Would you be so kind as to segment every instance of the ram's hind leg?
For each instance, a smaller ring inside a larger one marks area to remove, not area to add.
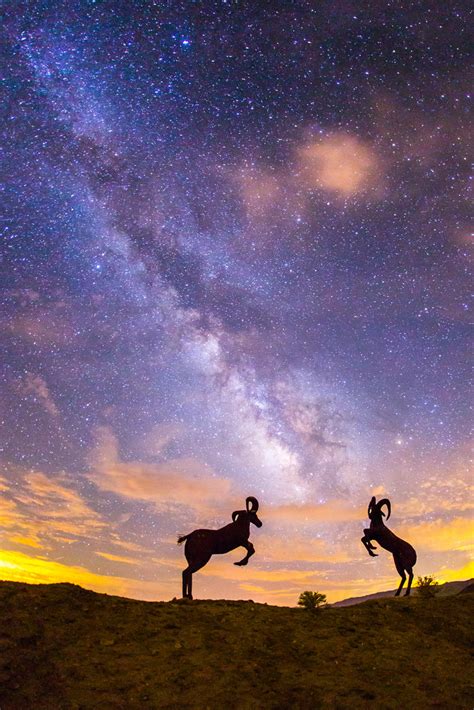
[[[406,580],[406,576],[404,568],[402,563],[394,554],[394,562],[397,570],[401,577],[401,581],[396,593],[395,592],[395,596],[399,596]]]
[[[405,596],[409,596],[414,575],[413,570],[411,566],[407,566],[406,569],[409,575],[407,588],[405,594]]]
[[[192,561],[188,560],[189,564],[188,568],[183,571],[183,598],[193,599],[192,592],[192,575],[207,564],[211,556],[212,555],[207,555],[204,559],[204,557],[197,561]]]
[[[233,563],[238,566],[243,566],[247,565],[249,559],[255,552],[255,550],[253,544],[249,542],[243,544],[241,545],[247,549],[247,555],[240,561]]]
[[[182,598],[188,598],[192,599],[192,572],[189,566],[182,573]]]

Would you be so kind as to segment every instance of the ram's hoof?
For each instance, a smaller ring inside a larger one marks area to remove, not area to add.
[[[369,551],[369,555],[373,557],[377,556],[379,555],[375,553],[370,550]]]
[[[247,560],[240,560],[242,561],[235,562],[234,565],[239,566],[245,566],[247,564]]]

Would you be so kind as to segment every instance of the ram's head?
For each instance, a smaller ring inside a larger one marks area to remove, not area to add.
[[[391,514],[391,506],[390,501],[386,498],[381,499],[380,501],[376,502],[376,498],[373,496],[369,504],[368,509],[368,516],[371,521],[376,524],[383,523],[383,517],[385,517],[385,513],[382,511],[382,507],[385,506],[387,507],[387,514],[386,518],[389,519]]]
[[[246,498],[246,510],[234,511],[232,514],[232,519],[234,523],[239,519],[243,520],[244,518],[258,527],[262,527],[262,523],[256,514],[258,510],[259,506],[258,500],[254,496],[250,496]]]

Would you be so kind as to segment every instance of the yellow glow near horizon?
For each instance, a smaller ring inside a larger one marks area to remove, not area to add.
[[[174,580],[152,582],[111,575],[95,573],[84,567],[68,565],[38,557],[33,557],[21,552],[2,550],[0,554],[0,580],[22,582],[35,584],[72,583],[97,592],[146,600],[166,600],[179,595],[180,575],[177,570]],[[251,576],[251,581],[244,578],[238,581],[238,572],[229,566],[228,578],[235,579],[237,598],[246,598],[248,592],[255,601],[266,601],[274,605],[295,606],[300,592],[309,587],[314,588],[316,581],[310,577],[315,575],[310,571],[294,573],[290,570],[280,570],[267,575],[264,570],[256,570]],[[363,579],[351,581],[332,582],[327,579],[317,581],[318,587],[328,596],[328,601],[333,602],[356,596],[364,596],[387,589],[395,588],[399,584],[396,575],[390,574],[368,582]],[[442,569],[433,574],[440,583],[474,578],[474,562],[471,561],[459,569]],[[211,598],[220,598],[218,590],[222,583],[221,574],[222,570],[219,564],[216,568],[209,568],[203,578],[215,577]],[[277,589],[266,587],[265,583],[271,584],[276,582],[284,586]]]
[[[148,600],[164,600],[181,595],[181,572],[186,565],[183,550],[176,545],[176,537],[168,530],[156,540],[151,535],[143,539],[129,532],[127,515],[111,522],[77,491],[72,477],[65,473],[55,477],[29,470],[4,489],[6,494],[0,502],[5,549],[0,554],[0,578],[19,582],[40,583],[69,582],[101,592]],[[257,553],[248,566],[243,569],[232,564],[242,556],[241,549],[224,556],[216,555],[195,577],[195,596],[201,598],[252,598],[258,602],[294,606],[301,591],[310,590],[326,594],[330,602],[397,588],[399,579],[390,554],[382,551],[376,562],[368,557],[359,540],[367,509],[358,501],[355,505],[342,498],[317,502],[265,505],[262,517],[265,528],[251,532]],[[411,497],[397,504],[397,518],[394,532],[413,544],[418,554],[415,576],[432,574],[441,582],[468,579],[474,575],[474,563],[470,562],[473,534],[472,519],[469,515],[470,481],[457,476],[451,489],[446,490],[446,476],[440,489],[435,475],[426,479],[431,485],[424,490],[422,516],[419,499]],[[164,500],[169,471],[135,462],[112,462],[111,471],[121,470],[113,491],[125,501],[140,500],[149,505],[153,516],[166,511],[170,529],[187,533],[191,527],[218,527],[241,494],[229,492],[227,479],[219,479],[219,494],[223,497],[217,510],[204,485],[201,496],[196,496],[199,469],[193,468],[188,460],[186,472],[173,474],[182,478],[181,493],[185,502],[169,504]],[[135,479],[135,488],[131,494],[127,476]],[[112,476],[109,470],[106,474],[108,488]]]

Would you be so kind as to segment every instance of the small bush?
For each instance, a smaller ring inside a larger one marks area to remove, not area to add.
[[[298,605],[310,611],[315,611],[325,607],[327,604],[326,599],[326,595],[318,592],[304,591],[306,592],[301,593],[298,601]]]
[[[421,577],[420,575],[417,579],[417,584],[416,589],[418,596],[424,599],[428,599],[433,598],[439,591],[439,587],[438,583],[433,576],[427,576]]]

